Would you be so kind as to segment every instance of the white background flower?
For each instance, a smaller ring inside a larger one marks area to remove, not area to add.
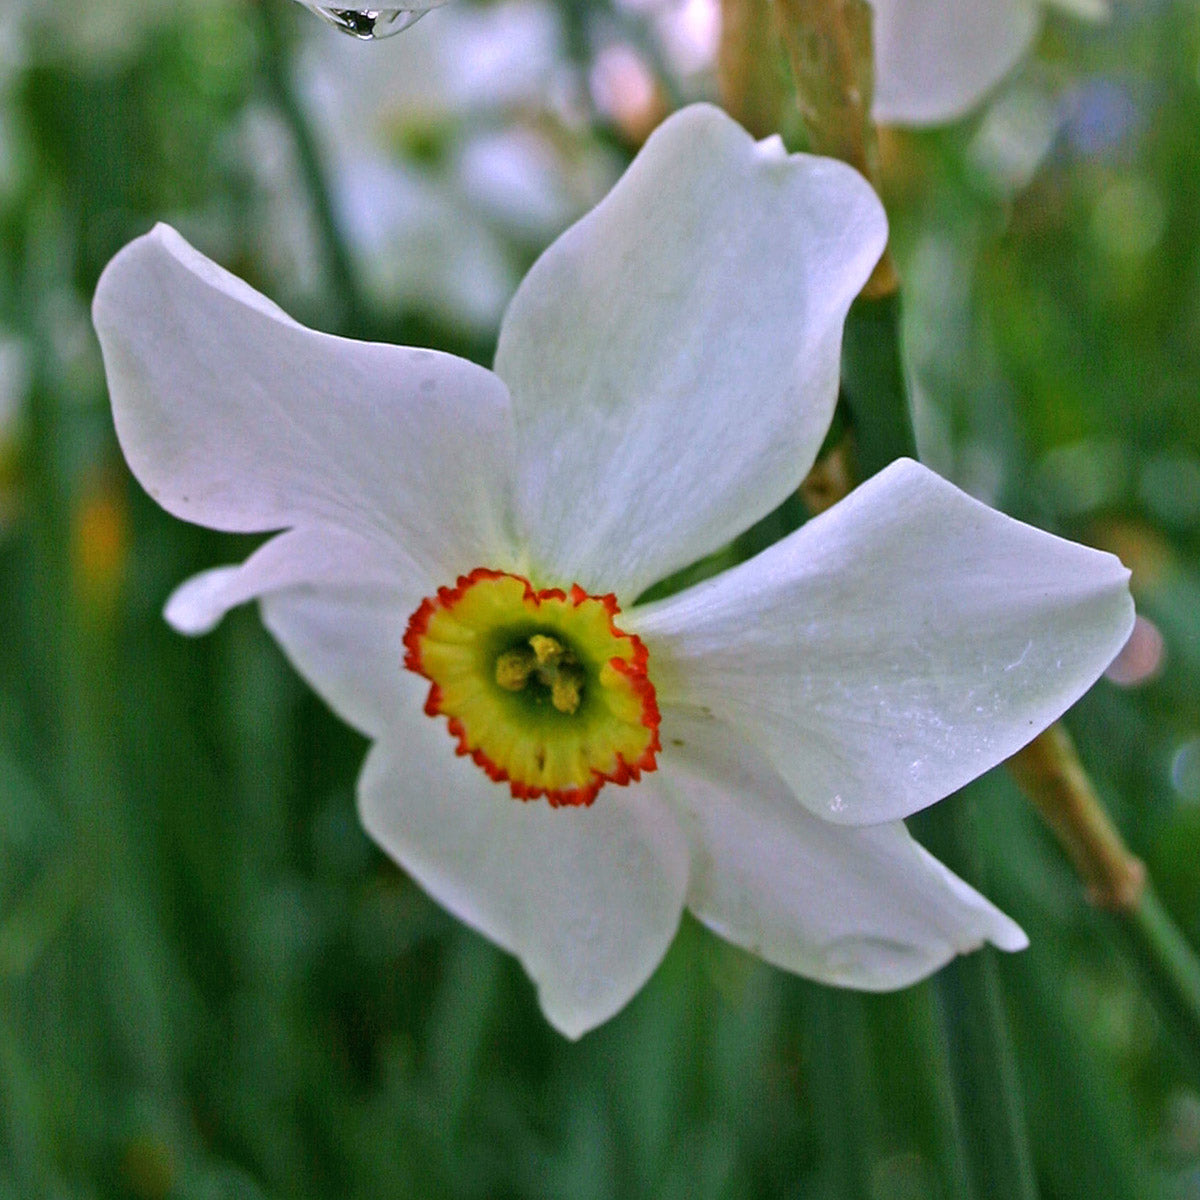
[[[647,585],[724,544],[793,491],[812,463],[836,401],[842,319],[885,242],[884,215],[869,188],[846,167],[756,144],[717,111],[698,106],[666,121],[607,200],[547,250],[523,283],[505,316],[494,374],[445,354],[347,341],[308,331],[163,228],[123,250],[100,281],[95,308],[123,450],[143,485],[169,512],[220,530],[285,530],[241,565],[205,573],[176,592],[167,615],[182,630],[209,629],[230,606],[258,596],[266,624],[301,671],[342,716],[376,741],[360,779],[360,810],[369,831],[438,901],[522,959],[552,1023],[575,1036],[609,1017],[641,986],[666,950],[684,905],[715,930],[780,965],[826,981],[880,989],[904,986],[986,939],[1011,950],[1024,944],[1020,929],[918,847],[899,821],[1004,759],[1077,699],[1119,649],[1133,620],[1124,571],[1115,559],[1043,534],[982,506],[915,464],[901,461],[758,558],[652,606],[635,605]],[[645,641],[663,718],[659,769],[629,788],[605,787],[589,809],[517,803],[452,747],[443,724],[422,714],[427,682],[402,669],[404,627],[420,600],[479,565],[528,574],[540,586],[572,584],[619,597],[622,627]]]
[[[1040,26],[1043,9],[1051,4],[1094,19],[1106,14],[1105,0],[870,0],[875,10],[876,114],[879,119],[902,124],[930,124],[957,119],[974,107],[1016,64],[1030,46]]]
[[[619,170],[599,148],[563,126],[552,109],[560,73],[566,70],[561,23],[553,7],[538,0],[509,0],[484,9],[451,4],[398,37],[367,47],[312,21],[297,65],[296,82],[330,167],[335,205],[371,295],[392,307],[400,300],[476,328],[493,330],[521,274],[513,242],[543,245],[601,196]],[[413,156],[413,145],[433,146],[435,155]]]
[[[875,116],[882,121],[903,125],[937,124],[955,120],[974,110],[1030,49],[1047,8],[1057,8],[1081,19],[1100,20],[1108,14],[1108,0],[869,0],[874,10],[875,68]],[[685,80],[698,72],[714,70],[720,22],[719,0],[619,0],[622,6],[651,17],[667,63]]]

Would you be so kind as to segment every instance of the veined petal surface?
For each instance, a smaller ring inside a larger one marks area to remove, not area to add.
[[[649,584],[722,545],[780,503],[807,473],[828,427],[836,399],[844,315],[883,248],[887,231],[882,209],[868,185],[848,167],[830,160],[785,155],[777,138],[758,144],[719,110],[698,104],[665,121],[606,200],[552,245],[527,274],[503,321],[495,368],[512,392],[518,434],[519,510],[533,568],[557,584],[579,582],[587,591],[614,591],[625,605]]]
[[[926,124],[952,120],[965,114],[1014,66],[1033,41],[1039,22],[1040,0],[871,0],[875,11],[874,29],[876,74],[875,115],[880,120],[905,124]]]
[[[160,226],[123,249],[106,268],[97,289],[93,314],[103,350],[117,432],[126,458],[139,481],[165,509],[185,519],[222,530],[252,532],[316,523],[349,529],[374,542],[385,556],[416,565],[436,585],[468,566],[510,559],[509,519],[513,453],[511,418],[506,388],[491,372],[448,354],[346,340],[304,329],[258,293],[201,255],[169,227]]]
[[[903,818],[945,796],[1014,753],[1081,696],[1124,644],[1134,620],[1126,570],[1115,557],[1051,536],[990,509],[912,461],[901,459],[824,514],[750,561],[676,596],[627,614],[625,627],[641,636],[649,650],[660,701],[710,709],[764,751],[803,804],[817,815],[842,824],[871,824]]]
[[[693,855],[687,905],[698,918],[722,936],[777,965],[821,982],[870,990],[890,990],[906,986],[934,972],[955,955],[976,949],[986,940],[1008,951],[1024,948],[1028,940],[1017,925],[920,847],[900,821],[851,829],[816,818],[802,808],[763,754],[719,721],[672,708],[664,714],[665,747],[660,778],[682,813]]]
[[[610,788],[592,807],[554,809],[543,803],[517,801],[464,758],[454,756],[444,723],[422,716],[423,690],[415,676],[408,677],[411,707],[373,747],[359,781],[359,809],[367,832],[445,908],[516,956],[537,986],[541,1005],[549,1021],[568,1037],[578,1037],[618,1012],[648,979],[672,941],[682,911],[687,878],[687,846],[673,811],[653,787]]]

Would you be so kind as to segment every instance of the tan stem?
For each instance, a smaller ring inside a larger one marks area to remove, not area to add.
[[[777,67],[781,60],[778,36],[768,0],[721,0],[721,33],[717,62],[717,82],[722,104],[727,111],[758,139],[779,131],[785,97],[784,82]]]
[[[852,437],[848,434],[815,463],[799,489],[800,496],[810,515],[816,516],[830,508],[850,493],[858,481],[858,474],[855,463]]]
[[[840,159],[854,167],[882,194],[876,129],[871,114],[874,84],[873,61],[872,9],[866,0],[773,0],[777,26],[791,63],[801,114],[808,130],[812,152]],[[899,279],[890,252],[886,249],[862,293],[867,299],[881,299],[899,290]]]
[[[877,160],[870,110],[873,94],[873,73],[871,57],[871,10],[865,0],[773,0],[777,24],[793,70],[801,113],[809,132],[813,151],[847,161],[874,183],[878,183]]]
[[[1088,888],[1089,900],[1098,907],[1128,911],[1137,908],[1146,886],[1145,865],[1128,850],[1097,795],[1067,730],[1057,722],[1006,763],[1013,777],[1050,826]]]

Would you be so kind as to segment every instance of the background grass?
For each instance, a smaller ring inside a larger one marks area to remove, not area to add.
[[[369,843],[355,819],[352,788],[365,747],[297,681],[251,611],[236,612],[205,640],[178,638],[160,620],[165,595],[189,573],[244,556],[249,546],[169,519],[130,480],[115,444],[87,306],[100,268],[121,245],[163,218],[309,322],[490,358],[494,327],[449,305],[371,293],[362,311],[349,310],[270,75],[292,81],[306,127],[321,129],[300,67],[336,38],[295,5],[278,0],[273,44],[249,3],[112,7],[117,34],[100,44],[55,9],[16,4],[0,29],[0,601],[0,1196],[17,1198],[722,1197],[832,1196],[838,1154],[858,1155],[870,1194],[888,1200],[946,1195],[947,1153],[928,988],[878,998],[829,992],[770,969],[687,922],[653,981],[617,1019],[573,1045],[549,1030],[518,967],[438,909]],[[924,453],[931,464],[1016,515],[1120,553],[1132,568],[1139,607],[1166,639],[1161,673],[1136,689],[1100,682],[1067,721],[1109,805],[1186,935],[1200,939],[1200,22],[1193,0],[1128,0],[1103,27],[1051,18],[1032,62],[975,118],[946,132],[891,135],[884,144]],[[984,851],[980,884],[1031,933],[1030,951],[998,959],[1040,1187],[1053,1200],[1200,1196],[1200,1045],[1170,1024],[1111,919],[1087,906],[1078,883],[1005,774],[994,772],[968,792]],[[411,108],[378,139],[379,153],[471,199],[452,167],[481,126],[509,119],[556,145],[580,206],[634,149],[641,132],[628,113],[564,106],[514,112],[475,106]],[[654,68],[654,28],[624,12],[563,3],[555,28],[563,78],[581,87],[607,45],[628,45]],[[534,230],[475,206],[513,278],[555,229]],[[246,128],[265,120],[279,171],[266,181]],[[439,12],[393,44],[361,52],[403,54],[405,38],[435,38]],[[369,279],[372,252],[351,235],[350,273]],[[832,1046],[822,1032],[832,1004],[845,1040]],[[703,92],[704,75],[670,79],[675,92]]]

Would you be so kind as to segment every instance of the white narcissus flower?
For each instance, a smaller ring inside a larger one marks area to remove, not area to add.
[[[903,124],[931,124],[957,119],[972,109],[1015,65],[1033,42],[1045,7],[1059,7],[1095,20],[1107,14],[1107,0],[871,0],[875,13],[875,115],[881,120]]]
[[[919,847],[900,822],[1009,756],[1076,700],[1118,651],[1133,622],[1126,572],[1115,558],[1052,537],[988,509],[911,461],[900,461],[760,556],[663,601],[637,604],[647,586],[726,543],[794,491],[812,463],[836,403],[842,321],[886,241],[885,215],[869,187],[842,163],[786,154],[777,138],[757,144],[718,110],[699,105],[665,121],[606,200],[549,248],[522,283],[503,321],[494,373],[443,353],[347,341],[308,330],[162,227],[123,250],[103,274],[94,305],[122,448],[141,483],[172,514],[225,531],[285,530],[241,563],[186,582],[168,602],[168,620],[187,633],[209,630],[230,607],[258,597],[265,622],[298,669],[339,713],[375,741],[358,785],[361,815],[371,835],[443,905],[521,959],[554,1026],[575,1037],[616,1013],[649,977],[673,937],[682,909],[769,961],[819,980],[868,989],[901,988],[986,940],[1010,951],[1026,944],[1016,925]]]

